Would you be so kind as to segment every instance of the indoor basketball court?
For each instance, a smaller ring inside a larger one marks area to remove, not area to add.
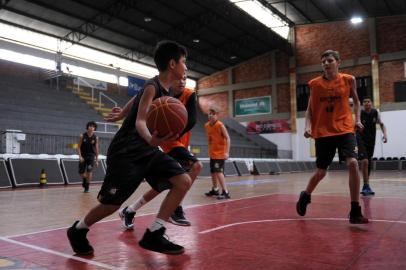
[[[185,200],[186,217],[192,222],[192,226],[184,227],[168,224],[166,233],[170,239],[184,246],[186,250],[184,254],[177,256],[165,255],[143,250],[137,243],[153,218],[161,199],[157,198],[136,214],[134,231],[124,231],[116,214],[92,227],[88,237],[95,250],[94,256],[75,256],[65,236],[67,227],[80,213],[84,213],[96,203],[95,197],[98,186],[92,187],[92,192],[83,196],[79,187],[55,188],[39,191],[30,189],[11,192],[0,192],[1,201],[20,201],[20,205],[8,210],[6,204],[2,204],[2,220],[7,220],[7,226],[1,228],[0,246],[2,251],[0,262],[0,269],[231,269],[383,269],[402,269],[406,266],[405,251],[406,201],[404,173],[375,173],[371,180],[377,193],[374,197],[362,197],[361,204],[371,223],[364,225],[351,225],[348,221],[349,204],[347,190],[347,174],[343,172],[330,172],[313,197],[306,217],[299,217],[295,210],[298,193],[306,183],[309,173],[295,173],[270,176],[258,176],[232,177],[229,181],[232,199],[223,202],[212,198],[206,198],[203,194],[210,186],[210,179],[199,178]],[[129,201],[136,199],[148,186],[144,183],[141,189]],[[24,201],[18,200],[22,197],[31,199]]]

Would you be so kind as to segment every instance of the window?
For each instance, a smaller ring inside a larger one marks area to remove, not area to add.
[[[394,82],[394,88],[395,102],[405,102],[406,100],[406,81],[397,81],[399,82]]]
[[[298,85],[297,88],[296,92],[297,98],[297,111],[305,111],[307,110],[308,102],[310,95],[310,90],[308,84],[304,84],[302,85]]]
[[[363,99],[367,96],[371,97],[373,103],[373,96],[372,81],[372,77],[370,76],[365,76],[363,77],[357,77],[356,79],[357,91],[358,97],[362,105],[362,103]]]

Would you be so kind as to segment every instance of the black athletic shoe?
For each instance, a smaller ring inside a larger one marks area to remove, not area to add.
[[[352,224],[364,224],[369,223],[369,220],[362,215],[361,207],[359,206],[351,210],[349,216],[349,222]]]
[[[127,229],[128,230],[132,230],[134,226],[133,222],[135,214],[137,213],[133,212],[133,213],[127,211],[128,206],[119,211],[119,215],[120,217],[123,222],[123,227]]]
[[[86,182],[84,184],[84,193],[89,193],[89,188],[90,184]]]
[[[305,191],[301,191],[299,199],[296,205],[296,208],[297,212],[300,216],[304,216],[306,213],[306,211],[307,205],[311,203],[311,195],[305,192]]]
[[[76,229],[76,224],[80,221],[76,221],[67,231],[67,236],[69,240],[71,246],[74,252],[79,255],[88,255],[93,254],[94,250],[92,246],[90,245],[88,240],[86,236],[89,230],[90,229]]]
[[[228,192],[223,191],[220,196],[219,194],[217,197],[218,200],[228,199],[232,198],[230,197],[230,193]]]
[[[206,196],[219,196],[220,194],[219,195],[219,190],[217,190],[211,189],[210,191],[205,193]]]
[[[181,226],[191,226],[191,223],[185,218],[182,206],[178,206],[172,215],[170,216],[169,221],[170,222],[173,224]]]
[[[151,232],[148,228],[146,231],[143,237],[139,242],[139,244],[142,248],[153,251],[166,254],[175,255],[181,254],[184,252],[184,248],[181,246],[169,241],[164,235],[166,230],[164,226],[162,228],[153,232]]]

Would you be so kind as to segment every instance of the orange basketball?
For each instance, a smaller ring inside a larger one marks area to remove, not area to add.
[[[151,133],[158,130],[158,136],[161,137],[165,136],[171,132],[175,135],[175,134],[179,134],[183,131],[187,124],[188,119],[188,115],[187,111],[185,107],[178,99],[171,97],[167,96],[163,96],[154,100],[151,105],[147,114],[146,124]]]

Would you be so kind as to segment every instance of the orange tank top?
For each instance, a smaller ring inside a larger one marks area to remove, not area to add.
[[[226,139],[223,135],[221,130],[223,125],[223,123],[222,122],[217,120],[214,125],[211,125],[209,121],[205,125],[205,127],[208,139],[208,143],[209,157],[212,159],[225,159],[226,147]]]
[[[353,81],[353,77],[347,74],[339,73],[334,80],[328,80],[320,76],[308,82],[311,93],[311,123],[312,137],[315,138],[333,136],[349,133],[354,133],[354,121],[352,117],[352,112],[349,104],[350,92]]]
[[[188,131],[179,138],[176,140],[163,142],[160,146],[165,153],[166,153],[170,152],[173,148],[178,147],[183,147],[187,149],[189,146],[190,141],[191,131]],[[178,98],[184,105],[186,105],[190,97],[194,92],[195,91],[185,88],[182,93]]]

